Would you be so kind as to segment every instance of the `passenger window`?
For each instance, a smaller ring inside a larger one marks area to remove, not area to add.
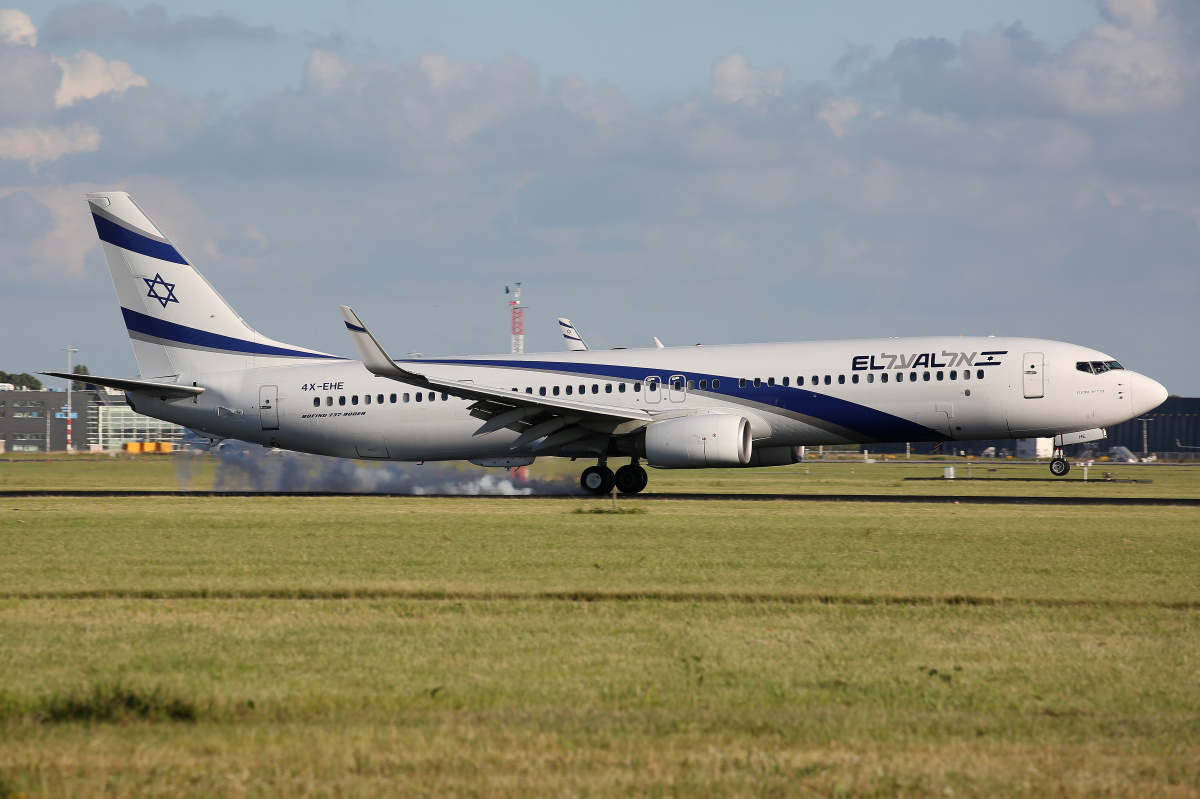
[[[936,378],[938,381],[942,381],[944,379],[944,375],[943,371],[937,371],[936,374]]]
[[[641,390],[641,383],[632,383],[632,388],[635,393],[639,393]],[[623,390],[624,384],[621,385]]]
[[[812,378],[812,384],[817,386],[820,382],[819,376],[815,375]]]
[[[745,388],[746,386],[746,381],[744,378],[740,378],[738,382],[738,387],[741,388]]]
[[[372,396],[370,395],[364,395],[364,403],[368,405],[370,405],[372,401]]]
[[[896,378],[896,382],[903,382],[903,378],[904,376],[902,372],[897,374]]]
[[[582,395],[586,393],[586,386],[581,384],[578,388],[578,393]]]
[[[686,386],[688,390],[693,390],[695,387],[695,382],[692,380],[688,380]]]
[[[442,392],[441,396],[441,400],[443,401],[447,401],[448,399],[448,394]]]
[[[789,377],[786,376],[782,378],[782,385],[785,387],[789,386]]]
[[[704,391],[707,387],[707,380],[700,380],[699,383],[699,389]]]
[[[359,399],[358,395],[353,395],[351,398],[351,405],[358,405],[359,401]]]
[[[926,372],[923,372],[923,379],[926,383],[930,381],[930,374],[927,370]]]
[[[775,380],[772,376],[767,379],[767,385],[772,388],[775,384]]]
[[[626,389],[626,384],[622,383],[618,384],[618,392],[620,393],[624,393]]]
[[[984,370],[980,369],[979,368],[976,372],[976,378],[979,379],[983,379],[984,377]]]
[[[573,388],[570,384],[565,387],[565,392],[567,395],[571,395],[573,390]]]
[[[531,394],[534,392],[533,391],[532,387],[528,387],[524,390],[526,394]]]
[[[552,392],[554,396],[558,396],[560,393],[560,387],[558,386],[554,386],[552,390]]]
[[[547,393],[545,385],[541,387],[539,387],[539,395],[542,396],[546,396]]]
[[[885,372],[881,374],[881,382],[883,383],[887,383],[889,378],[888,374]]]
[[[873,383],[874,381],[874,374],[872,373],[868,373],[867,376],[867,383]]]
[[[917,373],[915,372],[910,372],[909,375],[909,381],[912,382],[916,382],[917,378]]]
[[[842,385],[844,385],[846,381],[845,380],[845,375],[839,375],[838,378],[838,383]]]
[[[339,396],[338,401],[339,406],[345,406],[346,404],[346,398],[343,394],[342,396]]]
[[[313,406],[315,407],[319,407],[320,405],[320,398],[318,397],[314,397],[313,402]]]
[[[761,379],[759,378],[754,378],[753,381],[753,387],[758,389],[761,385]]]
[[[415,395],[415,401],[419,403],[419,402],[423,402],[424,394],[418,391]]]
[[[853,374],[852,377],[852,383],[854,384],[858,384],[860,379],[858,374]]]
[[[610,383],[606,383],[605,386],[605,393],[612,393],[612,384]]]
[[[599,385],[597,384],[592,384],[592,393],[594,394],[598,394],[599,392]]]
[[[378,405],[379,404],[383,404],[384,402],[384,395],[382,394],[378,394],[376,400]],[[395,402],[394,398],[392,401]]]
[[[802,386],[805,384],[805,380],[803,376],[798,376],[797,379],[797,386]]]
[[[957,380],[957,371],[952,369],[949,373],[949,377],[951,381]]]
[[[964,370],[962,374],[963,374],[963,378],[964,380],[968,380],[972,377],[971,376],[970,370]]]
[[[719,389],[720,387],[720,380],[718,379],[713,379],[712,384],[712,388],[715,389]]]
[[[328,396],[326,397],[326,401],[325,403],[327,407],[332,406],[333,402],[333,398],[332,396]]]
[[[648,384],[648,390],[651,392],[656,392],[658,387],[658,383],[659,382],[655,381]]]
[[[432,402],[433,400],[434,402],[436,397],[435,392],[429,392],[428,395],[428,400]]]
[[[824,377],[824,381],[825,385],[830,385],[832,381],[831,380],[831,376],[829,375],[825,375]]]

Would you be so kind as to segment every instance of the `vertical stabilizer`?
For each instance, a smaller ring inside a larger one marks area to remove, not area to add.
[[[317,360],[341,360],[325,353],[280,343],[259,334],[239,316],[125,192],[105,192],[86,195],[111,274],[142,378],[159,379],[185,374],[235,370]]]

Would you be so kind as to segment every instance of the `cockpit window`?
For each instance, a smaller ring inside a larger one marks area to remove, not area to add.
[[[1112,370],[1122,370],[1123,368],[1119,362],[1113,361],[1094,361],[1090,362],[1077,362],[1076,367],[1078,371],[1100,374]]]

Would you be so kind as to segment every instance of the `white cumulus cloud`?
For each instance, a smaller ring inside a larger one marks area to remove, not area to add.
[[[745,56],[735,53],[720,59],[713,66],[712,72],[711,95],[720,101],[732,104],[737,103],[752,105],[764,97],[777,96],[781,93],[780,87],[785,84],[789,76],[788,69],[781,67],[761,69],[750,67]]]
[[[0,9],[0,44],[32,46],[37,46],[37,29],[28,15],[18,9]]]
[[[109,92],[121,93],[133,86],[145,86],[149,83],[144,76],[136,74],[128,63],[117,60],[108,60],[93,52],[81,50],[72,57],[56,57],[52,59],[63,71],[62,82],[55,96],[56,106],[60,108],[69,106],[80,99],[90,99]]]
[[[77,123],[67,127],[49,126],[14,126],[0,129],[0,158],[26,161],[34,168],[40,164],[55,161],[67,154],[78,152],[93,152],[99,150],[101,142],[101,134],[94,126]]]

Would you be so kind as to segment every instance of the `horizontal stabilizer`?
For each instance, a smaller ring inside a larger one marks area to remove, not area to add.
[[[158,382],[54,372],[40,372],[39,374],[91,384],[163,398],[181,398],[197,396],[206,390],[202,387]]]

